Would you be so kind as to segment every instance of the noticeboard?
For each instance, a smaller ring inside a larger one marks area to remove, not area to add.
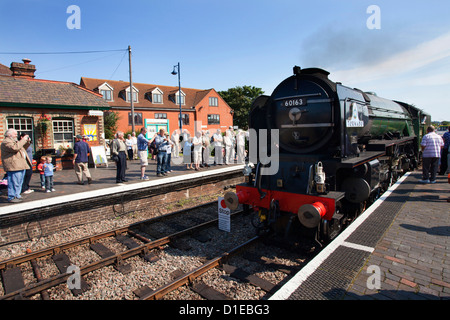
[[[92,146],[91,149],[91,154],[95,167],[100,164],[106,164],[107,168],[108,166],[108,161],[106,155],[105,148],[102,146]]]

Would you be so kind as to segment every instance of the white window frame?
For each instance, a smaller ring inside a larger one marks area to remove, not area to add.
[[[57,149],[62,145],[66,148],[68,147],[73,148],[74,126],[74,121],[71,119],[54,119],[56,120],[52,120],[53,138],[54,144],[54,148]],[[61,134],[63,135],[63,139],[56,139],[55,134]]]
[[[209,97],[209,106],[218,107],[218,98],[216,97]]]
[[[138,103],[138,96],[139,90],[135,87],[133,85],[133,102]],[[129,96],[130,91],[130,87],[129,87],[125,89],[125,92],[126,102],[131,102],[130,99],[130,94]]]
[[[113,93],[115,89],[106,82],[104,83],[98,87],[100,94],[102,94],[104,100],[106,101],[113,102],[114,100],[113,96],[114,97]],[[107,99],[105,96],[104,91],[109,91],[110,93],[110,99]]]
[[[185,105],[186,95],[182,90],[181,93],[181,105]],[[180,103],[179,104],[180,91],[177,91],[175,94],[175,102],[178,106]]]
[[[157,88],[152,91],[151,90],[152,99],[152,103],[155,104],[163,104],[163,91],[162,91],[158,88]],[[157,101],[156,95],[160,97],[160,101]]]

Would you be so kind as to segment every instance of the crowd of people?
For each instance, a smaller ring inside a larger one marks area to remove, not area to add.
[[[127,165],[126,160],[140,160],[140,180],[150,180],[146,173],[146,169],[149,164],[149,159],[156,161],[156,177],[166,176],[172,172],[172,164],[180,165],[185,164],[188,170],[199,170],[203,167],[209,167],[212,157],[212,153],[214,153],[214,165],[226,165],[234,163],[244,163],[245,155],[245,141],[248,140],[248,133],[242,130],[234,131],[232,127],[228,128],[223,135],[220,129],[217,129],[215,133],[211,136],[209,130],[198,131],[192,137],[188,130],[183,130],[180,135],[180,129],[175,130],[171,136],[162,128],[152,139],[147,139],[147,128],[143,127],[137,137],[135,133],[127,135],[127,139],[124,138],[124,133],[120,131],[116,133],[115,138],[111,143],[111,157],[116,163],[117,172],[116,175],[116,183],[120,183],[128,181],[125,177]]]
[[[186,165],[186,169],[199,171],[202,167],[208,167],[213,164],[218,165],[238,163],[243,164],[246,154],[245,143],[248,138],[248,132],[242,130],[234,131],[231,126],[222,134],[219,128],[212,135],[208,130],[196,132],[192,137],[187,130],[175,130],[171,136],[162,128],[152,139],[147,139],[147,130],[144,126],[137,137],[134,133],[128,135],[126,140],[122,131],[117,132],[111,144],[111,151],[112,159],[116,164],[116,183],[126,182],[127,160],[140,160],[140,180],[149,180],[146,171],[150,160],[156,161],[156,177],[166,176],[172,172],[172,165]],[[15,203],[23,201],[21,194],[28,194],[35,191],[29,188],[32,174],[32,157],[31,138],[26,134],[19,135],[15,129],[8,129],[1,145],[1,159],[6,175],[2,181],[7,185],[8,197],[8,202]],[[450,125],[447,132],[442,137],[435,133],[435,128],[430,126],[421,142],[423,164],[421,183],[435,183],[437,174],[450,174]],[[78,185],[84,185],[84,176],[89,184],[93,182],[88,166],[90,150],[89,144],[78,134],[75,138],[73,163]],[[42,156],[37,167],[40,176],[41,188],[47,192],[54,192],[53,174],[55,169],[50,156]]]

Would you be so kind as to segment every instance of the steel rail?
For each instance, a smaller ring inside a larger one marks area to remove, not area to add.
[[[208,261],[206,263],[199,267],[177,278],[173,281],[153,291],[147,295],[140,298],[140,300],[155,300],[159,299],[168,293],[175,290],[180,287],[186,284],[192,283],[194,279],[195,279],[212,269],[218,266],[231,255],[237,252],[243,248],[251,244],[260,239],[260,236],[256,236],[251,239],[240,245],[228,251],[223,253],[219,256]]]
[[[18,257],[14,257],[6,260],[0,261],[0,270],[6,269],[8,267],[31,261],[31,260],[54,254],[58,254],[62,251],[85,244],[90,244],[101,239],[126,233],[143,225],[151,223],[159,222],[160,220],[178,215],[190,210],[194,210],[217,203],[215,201],[193,207],[181,210],[135,223],[91,236],[87,236],[73,241],[32,252],[26,254]]]
[[[168,244],[173,240],[177,238],[194,232],[210,226],[218,222],[218,218],[211,220],[186,229],[155,240],[146,239],[141,236],[141,240],[147,240],[149,242],[139,246],[100,260],[92,263],[80,268],[80,276],[113,264],[118,264],[122,261],[129,258],[140,254],[145,253],[149,250]],[[17,296],[26,297],[32,296],[41,292],[42,291],[63,283],[73,274],[71,273],[64,273],[38,282],[21,289],[2,296],[0,296],[0,300],[6,300],[13,299]],[[54,248],[51,248],[42,250],[34,255],[33,253],[20,258],[29,258],[25,262],[34,258],[47,255],[53,253]],[[97,238],[101,235],[97,235],[92,237],[87,237],[60,247],[58,247],[60,253],[61,247],[66,248],[73,247],[75,242],[83,244],[88,242],[90,238]],[[109,232],[101,233],[102,236],[106,234],[115,235],[118,230],[122,233],[127,232],[128,227],[123,227]],[[244,211],[239,211],[232,214],[232,216],[240,214]]]

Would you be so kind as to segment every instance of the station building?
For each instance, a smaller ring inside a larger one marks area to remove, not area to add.
[[[179,103],[181,98],[182,130],[188,130],[192,136],[198,130],[208,130],[213,133],[219,128],[223,133],[229,126],[233,126],[233,110],[220,96],[215,89],[200,90],[200,89],[182,88],[167,86],[152,84],[134,83],[131,91],[129,82],[82,77],[80,81],[81,86],[102,95],[104,100],[110,105],[112,111],[119,113],[118,130],[128,133],[132,132],[132,125],[131,96],[134,98],[133,102],[136,134],[139,134],[140,129],[145,126],[148,130],[147,138],[152,138],[154,134],[163,128],[170,133],[179,128],[180,107]]]
[[[42,155],[63,156],[66,152],[70,153],[74,143],[75,135],[82,135],[86,137],[88,143],[92,146],[104,145],[104,129],[103,112],[110,109],[109,104],[103,99],[101,95],[74,83],[39,79],[35,79],[36,66],[31,64],[29,59],[23,59],[23,63],[12,62],[10,68],[0,64],[0,143],[4,139],[6,130],[13,127],[19,133],[26,133],[31,137],[34,159]],[[0,173],[4,171],[0,161]]]

